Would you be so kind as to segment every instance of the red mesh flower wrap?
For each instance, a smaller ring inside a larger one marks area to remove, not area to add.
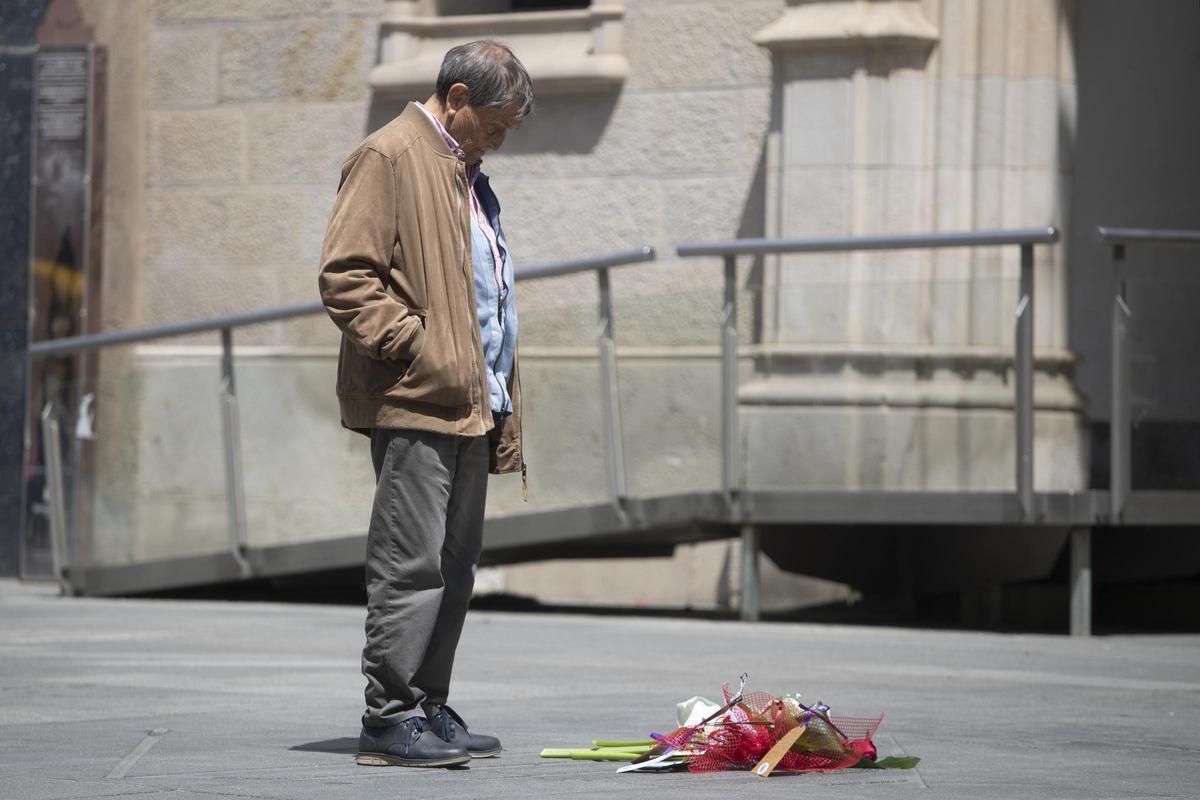
[[[685,753],[689,771],[698,772],[751,769],[793,728],[803,724],[804,728],[774,769],[786,771],[830,771],[853,766],[864,757],[875,759],[876,751],[871,739],[883,718],[829,717],[823,707],[807,708],[793,698],[773,696],[764,692],[753,692],[746,694],[722,716],[705,725],[679,728],[660,739],[664,744]],[[727,703],[734,699],[726,686],[724,692]]]

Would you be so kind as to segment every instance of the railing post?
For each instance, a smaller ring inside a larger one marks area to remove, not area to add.
[[[600,356],[602,398],[607,449],[607,472],[611,499],[618,506],[627,495],[627,491],[623,447],[623,432],[620,415],[620,402],[613,331],[611,292],[608,268],[599,268],[597,272],[599,284],[599,313],[598,340]]]
[[[760,534],[757,526],[745,523],[741,528],[741,587],[739,616],[742,621],[759,621],[761,613],[761,586],[759,566]]]
[[[1032,243],[1020,244],[1020,296],[1016,312],[1015,355],[1016,466],[1016,488],[1024,521],[1031,521],[1034,515],[1033,502],[1033,426],[1034,422],[1033,381],[1034,298],[1033,277],[1034,258]]]
[[[52,564],[52,571],[64,594],[70,595],[72,591],[67,577],[69,565],[64,474],[62,462],[62,449],[60,425],[52,402],[48,402],[41,413],[41,421],[49,515]]]
[[[721,320],[722,335],[721,436],[722,471],[722,490],[728,507],[732,510],[734,493],[740,488],[738,479],[740,459],[737,400],[738,384],[736,256],[729,255],[724,258],[724,302]]]
[[[1092,628],[1092,580],[1091,557],[1091,530],[1087,528],[1075,528],[1070,531],[1070,621],[1069,630],[1071,636],[1090,636]]]
[[[1112,312],[1111,412],[1110,417],[1110,523],[1117,524],[1121,521],[1131,486],[1131,441],[1129,395],[1128,320],[1132,315],[1126,301],[1126,288],[1122,268],[1126,248],[1121,243],[1112,247],[1113,273],[1115,282]]]
[[[246,537],[245,503],[240,452],[240,424],[233,365],[232,328],[226,327],[221,329],[222,348],[220,397],[221,403],[223,443],[225,462],[226,492],[230,552],[243,576],[251,575],[251,567],[245,557]]]
[[[722,406],[722,488],[730,515],[734,522],[739,522],[740,510],[736,506],[735,496],[740,490],[740,464],[739,425],[737,405],[738,379],[737,286],[736,255],[726,255],[724,261],[724,303],[721,321],[722,337]],[[742,621],[758,621],[761,613],[761,585],[759,565],[760,540],[758,527],[752,524],[740,524],[741,548],[741,587],[739,616]]]

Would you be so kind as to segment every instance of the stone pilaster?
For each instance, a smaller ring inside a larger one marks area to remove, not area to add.
[[[790,0],[784,14],[755,37],[773,56],[772,122],[767,146],[766,235],[800,237],[1032,227],[1063,224],[1074,112],[1068,13],[1056,0],[965,0],[947,3],[900,0]],[[755,374],[741,389],[749,485],[847,489],[1005,489],[1014,485],[1013,314],[1017,298],[1018,250],[1014,248],[777,257],[764,262]],[[1066,346],[1064,261],[1059,247],[1036,248],[1036,375],[1035,478],[1038,488],[1077,488],[1085,481],[1080,402],[1069,380],[1073,359]]]

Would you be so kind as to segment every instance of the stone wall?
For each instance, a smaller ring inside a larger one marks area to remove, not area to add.
[[[368,1],[332,0],[301,2],[154,2],[147,52],[147,120],[146,206],[143,319],[150,324],[311,300],[315,292],[314,272],[325,220],[335,191],[342,159],[365,134],[368,91],[364,78],[373,61],[380,3]],[[296,345],[298,339],[331,342],[327,329],[308,324],[248,329],[239,340]]]
[[[364,76],[373,64],[379,9],[377,2],[92,2],[85,7],[113,53],[114,87],[110,108],[110,224],[106,229],[104,326],[109,329],[179,321],[312,300],[320,241],[344,156],[365,136],[369,94]],[[98,463],[92,555],[98,562],[113,563],[221,550],[228,543],[220,435],[216,334],[150,346],[111,349],[103,355],[97,426]],[[338,428],[331,388],[337,333],[324,319],[239,329],[234,339],[241,344],[277,346],[272,357],[239,359],[248,514],[255,544],[285,537],[290,529],[301,538],[361,529],[362,514],[341,526],[311,509],[321,498],[311,480],[296,479],[285,498],[272,477],[287,473],[293,454],[280,442],[308,442],[308,472],[324,470],[321,452],[369,474],[369,466],[351,458],[351,439]],[[292,351],[317,345],[319,381],[307,381]],[[259,420],[286,421],[292,398],[319,408],[291,419],[291,427],[262,425]],[[255,381],[264,362],[268,385]],[[344,503],[362,505],[363,497],[350,497]]]
[[[769,94],[769,61],[749,36],[779,11],[780,3],[628,3],[625,44],[632,76],[620,92],[540,97],[538,111],[487,165],[504,205],[505,225],[520,266],[653,244],[661,261],[613,275],[630,488],[638,494],[714,487],[718,477],[717,325],[720,301],[719,267],[678,262],[672,255],[676,240],[761,234],[761,160]],[[144,100],[126,124],[132,140],[144,140],[142,254],[115,261],[138,266],[121,294],[132,301],[112,327],[173,321],[312,299],[318,250],[341,160],[376,121],[398,114],[403,102],[370,94],[366,78],[375,58],[379,3],[286,4],[157,2],[144,8]],[[101,475],[95,556],[108,562],[221,550],[226,543],[214,335],[106,355],[112,378],[98,425],[111,470]],[[370,472],[360,438],[339,429],[331,388],[336,331],[320,318],[238,331],[238,374],[250,539],[256,545],[361,531],[369,503]],[[489,496],[489,514],[599,500],[606,495],[595,339],[597,293],[593,276],[521,285],[523,365],[528,402],[531,504],[523,505],[515,479],[497,478]],[[713,122],[694,126],[696,114]],[[145,130],[132,129],[139,113]]]

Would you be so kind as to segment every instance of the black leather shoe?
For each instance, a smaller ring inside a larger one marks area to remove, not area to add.
[[[429,717],[429,722],[434,733],[442,740],[448,743],[465,746],[471,758],[483,758],[497,756],[502,749],[499,739],[493,736],[471,733],[462,718],[448,706],[443,705],[434,707],[435,713]]]
[[[430,732],[430,723],[423,717],[412,717],[397,725],[381,728],[363,727],[360,737],[356,762],[360,765],[374,766],[444,767],[464,764],[470,761],[471,757],[461,742],[446,741]]]

